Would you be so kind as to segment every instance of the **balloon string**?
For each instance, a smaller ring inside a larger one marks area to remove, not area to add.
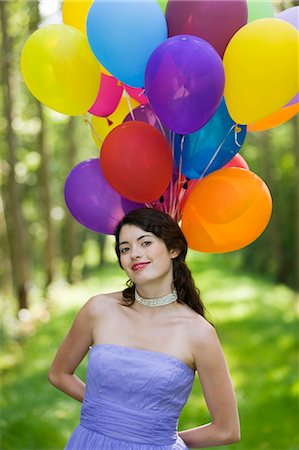
[[[173,197],[173,188],[174,190],[173,181],[173,177],[171,177],[170,186],[169,193],[170,191],[169,208],[169,214],[172,215]],[[175,134],[172,130],[170,133],[171,139],[171,148],[173,165],[174,167],[174,146]]]
[[[160,120],[156,114],[155,115],[156,119],[162,132],[162,133],[166,139],[166,134],[163,126],[162,125],[161,121]]]
[[[145,88],[144,88],[138,93],[137,97],[141,97],[144,93],[145,96]]]
[[[99,136],[92,124],[89,120],[87,116],[88,115],[81,116],[83,117],[83,122],[88,124],[88,125],[91,129],[94,134],[101,144],[102,146],[103,142],[103,141]]]
[[[235,140],[235,144],[239,147],[241,147],[241,143],[240,145],[237,138],[238,133],[242,132],[241,131],[241,129],[236,123],[235,128],[235,135],[234,133]]]
[[[129,108],[132,119],[134,121],[136,120],[133,112],[132,106],[130,100],[130,98],[124,86],[124,91],[125,97],[127,101]]]
[[[229,134],[235,126],[237,124],[233,124],[222,141],[215,152],[213,156],[209,162],[205,169],[199,178],[200,179],[202,179],[213,162],[217,156],[221,149],[223,145]]]
[[[177,202],[176,217],[177,222],[179,217],[180,203],[180,193],[181,187],[182,169],[182,162],[183,150],[185,139],[185,135],[183,135],[181,140],[180,147],[180,152],[179,171],[177,189]]]

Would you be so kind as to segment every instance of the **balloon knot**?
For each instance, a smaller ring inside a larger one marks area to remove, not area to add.
[[[164,196],[163,195],[159,198],[159,202],[162,203],[164,202]]]
[[[186,190],[188,187],[188,181],[185,181],[182,187],[182,188]]]
[[[113,121],[112,121],[108,118],[107,117],[108,126],[111,126],[113,123]]]

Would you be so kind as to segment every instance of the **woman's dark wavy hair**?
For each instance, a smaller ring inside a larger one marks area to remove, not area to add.
[[[178,302],[186,304],[199,314],[205,317],[205,309],[200,297],[199,291],[196,287],[190,271],[185,262],[186,255],[188,249],[187,242],[177,222],[168,215],[160,211],[150,208],[141,208],[129,212],[118,224],[115,230],[115,249],[118,259],[119,265],[121,266],[120,258],[119,237],[121,229],[125,225],[133,225],[138,227],[145,231],[152,233],[163,240],[168,250],[180,250],[179,255],[173,259],[173,264],[174,286],[178,294]],[[135,285],[131,279],[126,282],[128,287],[123,290],[123,298],[130,307],[135,301],[134,293],[135,289]]]

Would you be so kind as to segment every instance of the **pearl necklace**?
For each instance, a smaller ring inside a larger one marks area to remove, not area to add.
[[[175,290],[168,294],[161,297],[155,298],[145,298],[141,297],[137,291],[136,287],[135,289],[135,300],[139,303],[145,306],[150,307],[156,307],[166,305],[172,303],[178,299],[177,291]]]

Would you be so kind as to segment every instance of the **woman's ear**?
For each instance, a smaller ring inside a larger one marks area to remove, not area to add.
[[[174,259],[179,255],[181,251],[178,249],[172,249],[171,251],[170,249],[170,254],[172,259]]]

